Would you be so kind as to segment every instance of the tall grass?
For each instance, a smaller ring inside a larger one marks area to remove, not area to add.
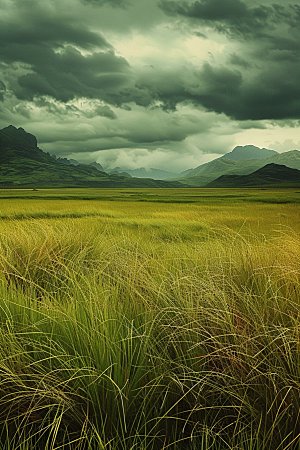
[[[0,227],[0,424],[0,449],[127,449],[208,449],[279,450],[300,448],[300,303],[300,236],[287,228],[275,235],[234,231],[226,226],[213,227],[206,221],[166,219],[162,217],[105,217],[35,219],[3,221]]]

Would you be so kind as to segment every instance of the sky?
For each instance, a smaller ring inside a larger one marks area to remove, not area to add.
[[[179,172],[205,163],[230,151],[237,145],[256,145],[281,152],[300,148],[300,1],[252,0],[0,0],[0,128],[10,125],[23,128],[37,137],[39,148],[58,156],[72,158],[84,163],[96,161],[108,169],[117,166],[127,169],[150,167]]]

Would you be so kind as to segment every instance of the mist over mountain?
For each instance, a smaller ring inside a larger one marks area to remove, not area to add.
[[[271,150],[257,147],[253,145],[248,145],[246,146],[237,146],[230,152],[225,154],[221,157],[213,161],[218,161],[213,164],[207,163],[209,166],[205,169],[206,173],[226,170],[228,167],[228,163],[224,162],[225,159],[235,161],[242,160],[263,159],[278,153],[274,150]],[[113,169],[106,169],[106,173],[114,173],[125,174],[126,173],[134,177],[160,179],[173,179],[186,176],[194,170],[197,170],[200,166],[198,168],[186,170],[180,173],[176,173],[156,168],[147,168],[143,167],[135,169],[125,169],[120,167],[116,167]],[[205,163],[203,167],[207,167]]]
[[[125,176],[125,173],[130,176],[140,178],[152,178],[158,180],[171,179],[179,177],[180,175],[179,173],[175,173],[160,169],[154,168],[145,168],[143,167],[135,169],[123,169],[119,167],[115,167],[117,168],[105,170],[108,173],[117,173],[121,174],[122,172]]]
[[[74,187],[78,186],[95,187],[179,187],[183,185],[179,182],[172,182],[148,179],[130,178],[118,174],[110,175],[98,169],[103,167],[101,166],[79,164],[76,160],[74,165],[71,161],[65,158],[54,158],[49,154],[42,151],[37,145],[37,141],[36,137],[28,133],[22,128],[17,128],[11,125],[0,130],[0,185],[3,187]]]
[[[121,175],[127,177],[131,177],[131,176],[128,172],[123,170],[123,169],[119,167],[115,167],[114,169],[107,169],[106,172],[110,174],[116,174]]]
[[[95,167],[98,171],[105,172],[104,167],[103,169],[102,165],[97,162],[93,162],[88,165]]]

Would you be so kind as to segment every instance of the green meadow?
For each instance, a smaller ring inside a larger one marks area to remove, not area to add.
[[[300,191],[296,189],[191,189],[82,189],[0,190],[0,450],[62,449],[75,450],[226,450],[300,450]]]

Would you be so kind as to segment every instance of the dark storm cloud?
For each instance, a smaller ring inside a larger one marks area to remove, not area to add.
[[[65,43],[74,44],[87,49],[96,46],[102,48],[111,48],[111,46],[104,38],[101,34],[90,31],[87,27],[78,21],[68,21],[64,18],[43,16],[41,13],[27,18],[18,17],[12,21],[6,22],[0,20],[0,41],[5,44],[0,47],[13,46],[12,45],[25,47],[32,44],[39,45],[45,44],[57,47],[62,47]]]
[[[194,35],[201,38],[206,39],[207,39],[207,36],[205,34],[198,31],[194,31]]]
[[[222,112],[229,116],[238,120],[253,120],[272,119],[295,118],[299,117],[300,111],[300,87],[298,82],[300,75],[300,65],[295,72],[295,65],[278,66],[275,71],[271,68],[259,74],[248,81],[243,80],[241,73],[223,68],[213,68],[209,64],[205,64],[198,75],[199,81],[199,87],[194,90],[194,94],[198,101],[209,110],[220,113]]]
[[[6,87],[4,83],[0,80],[0,101],[3,101],[4,99],[4,94],[6,90]]]
[[[124,7],[128,5],[129,4],[129,0],[81,0],[83,4],[84,3],[87,4],[91,4],[95,6],[100,6],[109,5],[113,7]]]
[[[124,100],[119,92],[121,88],[127,86],[131,78],[130,67],[124,58],[116,56],[113,50],[99,51],[85,55],[71,45],[62,46],[58,51],[52,47],[43,34],[43,39],[40,39],[39,30],[37,30],[37,39],[34,38],[34,33],[30,32],[30,39],[22,39],[22,33],[11,30],[6,39],[6,45],[0,48],[0,59],[7,64],[19,63],[25,65],[30,73],[19,76],[14,89],[17,97],[24,100],[31,100],[36,96],[46,95],[66,103],[76,97],[100,98],[119,105]],[[92,44],[98,41],[102,46],[109,47],[106,43],[96,35],[92,35],[92,41],[79,39],[82,45]],[[50,38],[54,40],[59,41],[58,36]]]
[[[154,102],[147,89],[135,85],[134,75],[126,59],[116,55],[112,47],[100,33],[89,30],[88,25],[83,25],[77,16],[67,20],[56,14],[47,16],[43,11],[39,11],[37,2],[37,12],[31,8],[28,20],[23,20],[19,13],[11,22],[0,23],[0,41],[5,43],[0,49],[0,60],[14,69],[10,72],[8,81],[11,89],[18,99],[31,101],[42,96],[48,96],[58,101],[65,102],[81,97],[99,99],[116,106],[120,106],[126,103],[132,102],[142,106],[148,106]],[[112,4],[121,6],[121,2],[111,2]],[[79,49],[89,50],[87,53]],[[112,119],[113,114],[107,113]],[[19,74],[18,69],[23,68]],[[18,5],[23,3],[19,0]]]
[[[170,14],[178,14],[191,17],[201,18],[205,20],[220,20],[225,19],[229,20],[238,17],[244,17],[246,14],[247,8],[240,0],[228,0],[225,2],[222,0],[208,0],[196,1],[192,3],[189,3],[185,1],[178,2],[170,0],[161,0],[158,5],[166,12]]]
[[[251,68],[252,64],[241,57],[235,53],[231,53],[228,59],[229,64],[230,64],[242,67],[242,68],[247,69]]]
[[[166,110],[175,110],[177,104],[181,102],[188,101],[196,105],[202,105],[208,110],[220,113],[224,112],[231,116],[234,110],[232,103],[232,98],[238,98],[242,83],[242,74],[238,71],[229,69],[225,67],[215,68],[206,62],[201,69],[196,71],[191,75],[187,69],[180,72],[166,75],[164,80],[161,73],[156,77],[148,78],[144,79],[144,83],[147,83],[147,88],[162,101]]]
[[[206,37],[208,27],[228,37],[239,46],[223,57],[223,64],[218,63],[218,54],[210,64],[198,62],[197,67],[185,60],[167,65],[164,61],[161,66],[150,64],[136,69],[123,57],[117,55],[114,48],[105,38],[91,16],[94,10],[100,15],[102,9],[91,6],[104,7],[108,5],[119,9],[107,9],[113,13],[128,4],[126,0],[81,0],[75,3],[79,9],[68,15],[66,3],[64,13],[60,15],[58,9],[46,10],[46,3],[27,0],[29,6],[22,0],[15,0],[14,4],[23,8],[20,13],[17,7],[7,20],[0,24],[0,41],[6,43],[0,47],[0,60],[9,68],[3,81],[7,89],[24,103],[32,101],[52,114],[63,114],[78,117],[82,115],[92,118],[99,116],[116,120],[116,113],[104,103],[129,110],[135,104],[144,108],[155,107],[171,112],[175,111],[180,103],[189,104],[239,120],[248,120],[298,118],[300,114],[300,89],[299,85],[300,71],[300,8],[296,5],[260,4],[254,7],[252,3],[240,0],[210,0],[182,1],[160,0],[159,16],[164,11],[168,16],[180,17],[190,25],[190,33],[201,38]],[[71,101],[82,98],[92,99],[99,103],[85,113],[73,105],[66,105]],[[131,0],[131,8],[124,10],[127,18],[134,13],[137,0]],[[5,97],[5,90],[0,82],[0,100]],[[88,20],[79,16],[85,10]]]
[[[191,19],[197,20],[213,27],[218,31],[226,34],[231,37],[242,39],[251,37],[264,35],[268,30],[273,28],[275,24],[285,22],[292,26],[297,26],[297,17],[299,17],[299,10],[296,5],[289,5],[285,7],[277,4],[273,4],[269,6],[263,5],[249,7],[245,3],[240,0],[207,0],[195,1],[191,3],[184,1],[160,0],[159,5],[162,10],[167,14],[175,16],[182,16]]]
[[[240,47],[238,52],[231,53],[227,58],[230,69],[220,65],[211,66],[205,63],[196,76],[198,82],[193,85],[185,84],[186,99],[193,97],[195,103],[203,106],[207,109],[219,113],[223,112],[229,117],[240,120],[248,120],[298,118],[300,114],[300,90],[299,86],[300,68],[300,6],[296,4],[288,4],[284,6],[277,4],[260,4],[256,6],[249,2],[238,0],[212,0],[182,1],[160,0],[159,6],[167,15],[184,18],[194,27],[203,25],[229,37],[232,42],[236,42]],[[236,66],[237,71],[232,71],[232,66]]]
[[[176,109],[177,105],[182,102],[188,102],[218,113],[223,113],[236,120],[293,119],[300,118],[300,64],[290,59],[286,54],[284,64],[280,61],[274,61],[274,57],[270,55],[270,65],[266,57],[266,64],[262,70],[255,70],[249,72],[250,64],[244,59],[231,53],[229,60],[230,64],[238,67],[238,69],[204,63],[201,69],[190,71],[186,69],[171,73],[165,73],[158,71],[150,74],[146,73],[140,81],[140,85],[147,89],[151,96],[161,101],[163,109],[171,111]]]
[[[112,47],[100,33],[89,29],[89,24],[74,14],[59,14],[58,10],[47,10],[45,4],[37,2],[28,2],[28,6],[19,0],[14,2],[15,6],[7,20],[0,22],[0,41],[5,44],[0,47],[0,61],[12,69],[5,80],[18,99],[23,100],[32,100],[37,97],[48,96],[63,102],[67,102],[77,97],[95,98],[105,100],[113,104],[118,105],[122,103],[124,95],[120,93],[120,89],[133,86],[129,63],[124,58],[115,55]]]
[[[300,115],[300,87],[299,83],[300,71],[300,64],[286,61],[284,64],[279,64],[271,66],[252,79],[250,83],[246,83],[239,99],[241,102],[239,106],[240,116],[243,120],[246,117],[253,119],[297,119]]]
[[[104,99],[112,103],[120,103],[118,96],[118,92],[123,85],[125,85],[129,76],[129,66],[125,59],[121,57],[117,57],[113,51],[103,52],[98,52],[85,56],[73,47],[69,46],[59,53],[54,52],[52,48],[47,48],[30,46],[25,49],[28,53],[19,56],[23,61],[30,64],[35,73],[30,73],[20,76],[18,80],[20,88],[16,95],[21,99],[31,100],[37,95],[47,95],[64,102],[71,100],[77,97],[100,98]]]
[[[95,109],[95,115],[96,115],[109,118],[112,119],[117,119],[117,115],[107,106],[100,106],[96,108]]]

